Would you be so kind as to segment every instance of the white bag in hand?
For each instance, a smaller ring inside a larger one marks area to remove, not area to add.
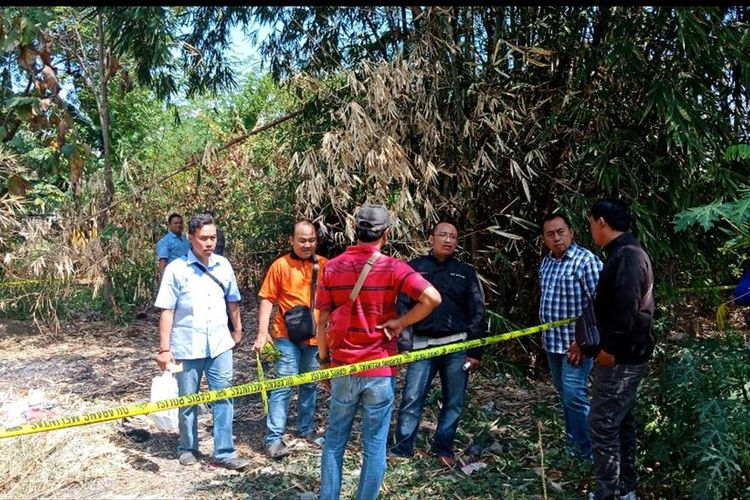
[[[170,371],[164,371],[161,375],[153,378],[151,388],[151,394],[150,398],[151,402],[170,399],[178,397],[178,387],[176,379]],[[158,429],[163,430],[178,430],[178,408],[152,413],[150,415]]]

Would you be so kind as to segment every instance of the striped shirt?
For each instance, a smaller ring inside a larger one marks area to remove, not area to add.
[[[539,271],[539,276],[541,287],[541,297],[539,317],[543,323],[580,316],[584,308],[594,296],[603,264],[593,253],[573,242],[561,259],[557,259],[551,252],[542,260]],[[550,353],[564,354],[575,339],[575,325],[571,324],[546,330],[542,334],[543,348]]]
[[[399,293],[403,293],[416,300],[431,284],[403,261],[383,254],[374,264],[355,302],[349,324],[349,333],[346,341],[331,354],[333,365],[348,364],[390,356],[397,354],[397,337],[387,341],[384,336],[383,331],[374,327],[390,319],[397,317],[396,299]],[[371,245],[360,244],[348,247],[344,253],[328,261],[322,274],[316,297],[316,309],[329,312],[346,302],[366,262],[378,248]],[[395,376],[396,370],[393,366],[361,372],[356,375],[363,376]]]

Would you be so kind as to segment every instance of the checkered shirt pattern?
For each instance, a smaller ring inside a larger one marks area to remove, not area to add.
[[[542,323],[580,316],[589,300],[593,300],[598,282],[600,272],[603,266],[602,261],[591,252],[573,242],[572,244],[559,260],[551,253],[544,257],[540,265],[539,276],[541,287],[541,298],[539,316]],[[548,329],[542,333],[543,348],[549,353],[564,354],[575,339],[575,325],[572,323],[564,326]]]

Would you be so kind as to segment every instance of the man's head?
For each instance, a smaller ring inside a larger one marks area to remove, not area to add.
[[[305,259],[310,259],[315,252],[317,241],[317,234],[314,225],[308,220],[299,220],[293,224],[289,238],[289,242],[292,247],[295,254],[299,257]]]
[[[183,219],[181,215],[176,213],[172,213],[168,219],[168,230],[173,233],[177,235],[181,235],[183,230]]]
[[[358,212],[355,218],[356,227],[355,228],[358,242],[384,245],[387,239],[388,231],[391,225],[390,215],[386,207],[382,205],[370,204],[365,204]]]
[[[454,255],[456,250],[458,234],[457,228],[451,222],[442,221],[435,225],[430,236],[428,238],[432,248],[432,252],[435,258],[440,261],[444,261]]]
[[[553,253],[557,259],[560,259],[571,246],[574,238],[574,232],[571,227],[569,220],[564,215],[557,213],[552,213],[545,216],[542,222],[542,234],[543,240],[549,251]]]
[[[198,214],[190,218],[188,225],[188,238],[191,244],[193,253],[201,260],[207,260],[213,252],[216,242],[216,227],[212,216],[205,214]]]
[[[630,230],[631,223],[628,205],[622,200],[610,198],[604,198],[595,202],[590,210],[589,219],[591,234],[593,239],[596,244],[603,247],[624,232]]]

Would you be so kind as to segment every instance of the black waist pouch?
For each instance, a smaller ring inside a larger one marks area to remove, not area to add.
[[[286,324],[289,339],[296,344],[312,338],[315,336],[315,329],[314,318],[311,309],[307,306],[299,305],[289,309],[284,313],[283,317]]]

